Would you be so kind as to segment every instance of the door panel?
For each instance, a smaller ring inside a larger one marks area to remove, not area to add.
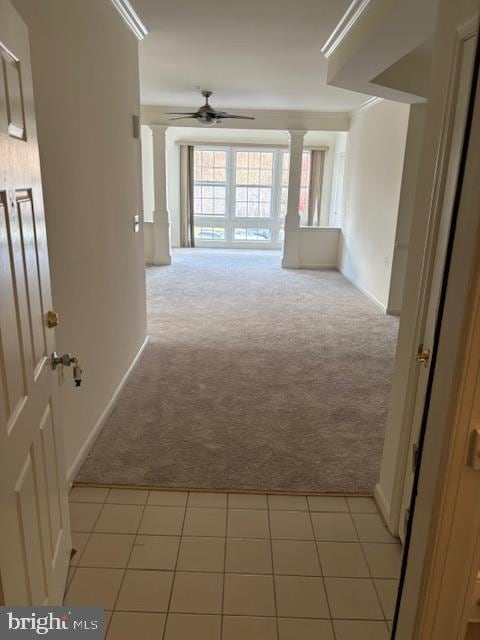
[[[15,491],[18,517],[17,524],[18,529],[17,533],[21,546],[25,572],[27,577],[27,589],[29,596],[28,604],[43,603],[47,600],[47,586],[46,573],[43,558],[43,545],[41,537],[40,514],[41,509],[38,500],[38,489],[35,476],[33,445],[28,454],[15,487]]]
[[[51,306],[50,278],[37,139],[34,112],[27,29],[8,1],[0,2],[0,86],[3,90],[0,96],[0,298],[0,488],[0,577],[5,604],[27,605],[58,604],[62,601],[71,548],[66,479],[63,456],[62,430],[57,410],[58,375],[50,366],[49,354],[55,350],[54,329],[47,328],[46,315]]]
[[[21,236],[22,255],[23,259],[26,285],[25,297],[27,303],[34,375],[41,364],[43,359],[47,354],[45,339],[45,329],[43,319],[44,314],[42,309],[40,276],[37,259],[37,250],[35,226],[31,196],[27,190],[16,193],[16,204]]]
[[[56,563],[61,540],[62,533],[64,528],[61,505],[59,498],[61,491],[59,479],[59,471],[57,463],[55,430],[51,408],[49,404],[46,409],[41,422],[40,426],[42,461],[42,466],[45,471],[46,492],[48,505],[49,531],[50,550],[53,566]]]
[[[14,252],[11,227],[12,221],[5,191],[0,196],[0,298],[3,302],[0,306],[0,325],[2,329],[2,334],[0,355],[5,382],[3,386],[4,409],[7,429],[8,431],[27,396],[27,387],[26,372],[23,366],[22,347],[22,338],[20,328],[20,319],[21,315],[16,292],[12,258]]]

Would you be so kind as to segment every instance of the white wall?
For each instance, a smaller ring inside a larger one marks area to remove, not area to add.
[[[399,201],[398,216],[392,265],[391,279],[387,310],[391,314],[399,315],[402,307],[408,256],[416,190],[425,123],[426,111],[426,104],[417,104],[410,107],[407,137],[406,142],[403,176]]]
[[[133,233],[133,215],[141,213],[140,143],[133,136],[132,116],[139,113],[138,45],[110,2],[86,2],[82,0],[15,0],[14,4],[26,21],[30,31],[34,87],[51,269],[54,309],[60,313],[60,324],[56,331],[57,349],[77,355],[84,370],[84,381],[80,389],[74,389],[70,370],[66,371],[58,402],[65,433],[67,470],[73,465],[145,339],[146,332],[143,233]]]
[[[141,126],[141,150],[142,172],[143,205],[144,217],[144,222],[153,222],[155,205],[154,196],[153,152],[153,145],[152,130],[146,126]]]
[[[404,158],[409,111],[408,105],[387,101],[381,101],[354,112],[348,138],[345,183],[345,215],[340,246],[340,271],[383,309],[387,309]]]

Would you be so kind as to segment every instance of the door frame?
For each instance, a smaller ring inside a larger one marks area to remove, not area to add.
[[[469,445],[475,406],[480,406],[479,369],[480,349],[480,186],[478,182],[480,159],[474,150],[480,148],[480,105],[479,74],[480,48],[478,42],[471,99],[453,214],[452,231],[447,258],[448,267],[441,296],[433,359],[420,442],[421,464],[417,467],[412,504],[412,517],[408,528],[393,635],[396,640],[463,640],[466,631],[469,601],[479,565],[480,505],[480,474],[468,468]]]
[[[457,92],[463,47],[466,41],[478,33],[478,15],[473,15],[455,29],[455,41],[446,60],[449,66],[448,79],[443,99],[442,114],[437,123],[441,131],[435,152],[432,182],[428,190],[428,212],[426,216],[422,214],[426,221],[425,229],[412,226],[408,260],[412,254],[422,256],[422,262],[418,269],[421,273],[415,305],[415,309],[405,309],[405,298],[402,310],[400,332],[406,315],[413,319],[408,344],[408,354],[405,340],[401,346],[403,362],[398,362],[399,354],[397,350],[397,362],[390,401],[390,411],[401,415],[398,444],[395,457],[395,469],[390,504],[384,495],[381,480],[376,486],[374,492],[376,502],[392,534],[399,535],[403,525],[402,506],[406,475],[410,469],[411,452],[410,448],[419,374],[418,365],[414,358],[417,348],[422,343],[428,309],[431,279],[434,266],[438,234],[442,221],[441,215],[445,186],[449,168],[451,135],[454,129]],[[416,200],[414,213],[424,211],[425,199],[422,194],[421,198]],[[396,378],[406,380],[406,384],[395,394]],[[426,116],[426,127],[431,116],[430,108]]]

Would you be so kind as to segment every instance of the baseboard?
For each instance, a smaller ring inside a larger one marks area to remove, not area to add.
[[[386,310],[387,315],[400,316],[401,312],[401,309],[389,307]]]
[[[71,486],[76,475],[100,433],[105,423],[114,409],[120,394],[137,364],[149,340],[148,334],[144,341],[112,396],[96,423],[82,447],[79,453],[70,467],[67,472],[67,484]]]
[[[369,291],[364,286],[352,279],[340,268],[339,270],[346,279],[350,282],[360,291],[372,302],[384,312],[382,313],[387,313],[387,306],[379,300]]]
[[[375,486],[373,495],[375,502],[386,525],[390,529],[389,522],[390,524],[390,505],[387,500],[380,485],[378,482]],[[392,535],[397,535],[397,532],[391,531]]]
[[[155,256],[154,256],[150,264],[153,266],[168,266],[172,264],[172,259],[170,255],[159,256],[157,255]]]
[[[305,263],[307,264],[300,263],[298,267],[299,269],[318,270],[338,270],[338,268],[336,264],[320,264],[310,263],[312,264]]]

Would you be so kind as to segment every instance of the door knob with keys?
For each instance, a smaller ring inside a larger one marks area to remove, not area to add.
[[[51,358],[51,363],[52,369],[56,369],[58,365],[69,366],[73,365],[73,375],[75,387],[80,387],[82,380],[82,370],[79,364],[78,358],[67,353],[59,356],[56,352],[53,352]]]

